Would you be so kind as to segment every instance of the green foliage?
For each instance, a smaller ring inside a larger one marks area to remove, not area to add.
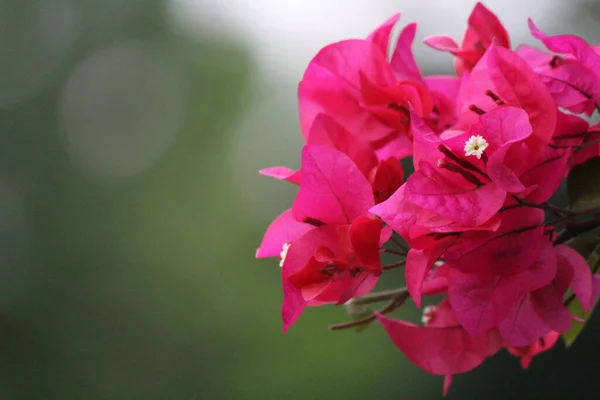
[[[600,158],[596,157],[572,169],[567,180],[567,192],[569,203],[572,209],[581,209],[600,205],[600,174],[597,173],[600,169]]]

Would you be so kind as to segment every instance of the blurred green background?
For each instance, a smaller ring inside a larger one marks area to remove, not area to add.
[[[289,206],[294,196],[293,187],[257,176],[258,168],[281,164],[296,168],[301,141],[296,120],[295,88],[310,57],[325,44],[348,37],[359,37],[397,11],[406,11],[407,19],[424,23],[420,35],[447,32],[460,39],[473,1],[411,1],[257,0],[0,0],[0,399],[440,399],[442,378],[429,376],[410,364],[396,349],[378,325],[360,333],[327,331],[327,324],[345,321],[344,309],[334,307],[310,308],[286,335],[281,334],[280,311],[281,293],[277,260],[254,260],[254,252],[269,221]],[[569,353],[559,349],[535,359],[530,371],[521,371],[516,360],[503,352],[475,371],[456,378],[449,399],[600,398],[600,326],[596,317]],[[507,24],[515,43],[526,39],[526,17],[540,15],[543,27],[555,33],[569,31],[584,34],[591,41],[599,42],[597,2],[538,1],[486,1]],[[418,46],[417,57],[427,73],[450,72],[451,59]],[[418,316],[410,307],[400,313],[405,319]],[[392,286],[399,275],[382,283]]]

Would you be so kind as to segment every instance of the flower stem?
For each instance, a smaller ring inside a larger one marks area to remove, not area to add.
[[[398,247],[406,252],[408,252],[410,249],[403,243],[392,235],[390,239],[391,239],[392,242],[398,246]]]
[[[383,266],[382,269],[385,270],[389,270],[397,268],[405,265],[406,264],[406,260],[402,260],[402,261],[392,264]]]
[[[385,253],[397,255],[402,256],[406,256],[406,253],[402,251],[393,250],[387,249],[381,249],[380,252]]]
[[[408,298],[409,296],[408,292],[405,287],[401,289],[397,289],[396,292],[387,304],[377,312],[381,314],[386,314],[391,312],[401,307]],[[329,329],[333,331],[342,330],[359,326],[369,323],[376,319],[376,315],[372,314],[371,315],[355,321],[351,321],[343,323],[331,325],[330,324]],[[356,298],[358,299],[352,300],[355,302],[361,298]],[[376,293],[372,294],[375,295]]]
[[[600,215],[598,215],[590,220],[579,223],[573,223],[566,225],[566,229],[559,235],[557,239],[554,243],[556,245],[561,244],[581,234],[594,229],[600,227]]]

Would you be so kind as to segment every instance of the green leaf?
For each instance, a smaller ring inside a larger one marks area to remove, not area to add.
[[[595,235],[589,234],[582,234],[570,240],[567,244],[572,248],[578,252],[585,258],[589,260],[589,258],[595,250],[597,250],[600,245],[600,237]]]
[[[581,319],[583,321],[581,322],[573,320],[571,324],[571,329],[562,335],[566,347],[570,347],[583,329],[598,302],[598,300],[590,312],[584,311],[579,301],[575,298],[567,307],[571,314]],[[589,254],[587,258],[588,263],[593,273],[596,272],[600,263],[600,245],[597,245]],[[574,240],[576,243],[579,238],[579,245],[583,245],[584,242],[591,240],[589,236],[586,240],[585,236],[582,236]],[[574,295],[569,291],[568,297]],[[596,240],[600,240],[600,238],[595,238]],[[577,247],[573,246],[578,251]],[[582,254],[586,254],[583,251]]]
[[[600,205],[600,157],[595,157],[584,163],[573,168],[569,174],[567,181],[567,193],[570,206],[573,209],[581,209]]]

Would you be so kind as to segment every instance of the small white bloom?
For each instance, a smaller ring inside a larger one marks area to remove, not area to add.
[[[484,151],[489,145],[485,139],[482,136],[478,135],[477,136],[473,135],[466,142],[464,148],[465,154],[466,156],[475,155],[479,159],[480,159]]]
[[[433,314],[437,306],[431,305],[428,306],[426,306],[423,310],[423,314],[421,320],[422,321],[423,325],[427,326],[433,317]]]
[[[281,261],[280,259],[279,266],[282,267],[283,267],[284,262],[287,255],[288,250],[291,244],[292,243],[284,243],[282,249],[280,253]]]

